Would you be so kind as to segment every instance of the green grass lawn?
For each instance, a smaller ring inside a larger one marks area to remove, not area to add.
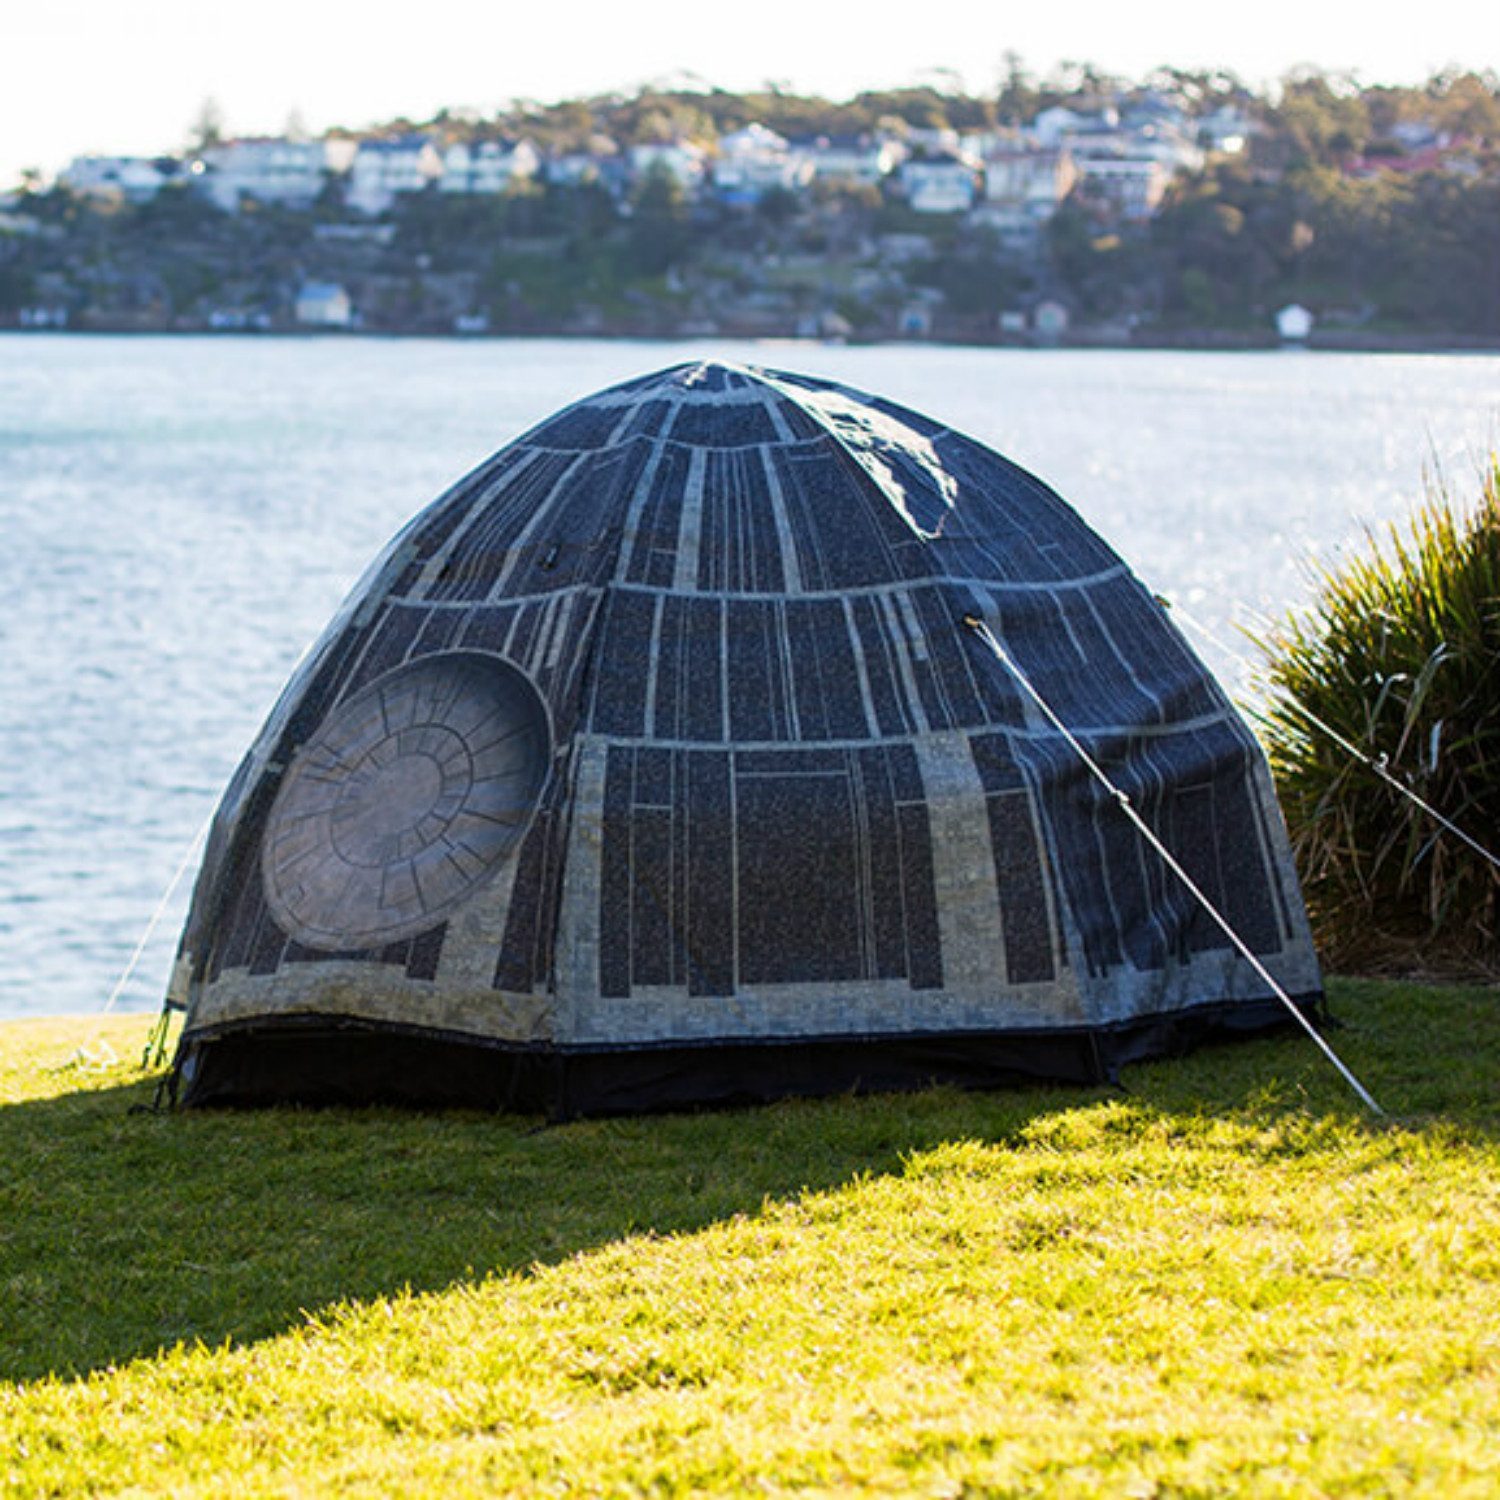
[[[537,1119],[360,1112],[159,1115],[131,1112],[152,1094],[136,1064],[145,1018],[0,1025],[0,1491],[22,1494],[571,1494],[828,1491],[923,1495],[1500,1495],[1500,1002],[1494,991],[1345,982],[1333,986],[1338,1046],[1395,1118],[1372,1123],[1305,1039],[1292,1035],[1129,1070],[1123,1091],[1045,1090],[788,1103],[764,1110],[539,1127]]]

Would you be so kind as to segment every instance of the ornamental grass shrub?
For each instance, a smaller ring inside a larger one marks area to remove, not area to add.
[[[1500,871],[1334,740],[1331,729],[1491,852],[1500,852],[1500,462],[1493,453],[1482,476],[1478,506],[1461,504],[1436,480],[1408,526],[1371,539],[1365,553],[1323,572],[1314,604],[1273,626],[1258,642],[1265,655],[1261,725],[1320,947],[1335,969],[1500,976]]]

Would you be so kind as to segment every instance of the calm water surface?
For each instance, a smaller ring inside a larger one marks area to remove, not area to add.
[[[990,351],[920,347],[857,349],[796,345],[125,338],[0,336],[0,1016],[97,1010],[105,1001],[177,866],[298,656],[376,550],[402,521],[470,467],[555,408],[616,380],[703,354],[804,370],[884,393],[971,433],[1045,478],[1123,553],[1144,579],[1223,633],[1309,596],[1309,562],[1335,560],[1370,524],[1404,516],[1434,464],[1464,493],[1500,430],[1500,358]],[[187,898],[184,880],[119,1005],[139,1009],[157,1005]],[[1203,653],[1228,681],[1245,684],[1243,667],[1209,647]]]

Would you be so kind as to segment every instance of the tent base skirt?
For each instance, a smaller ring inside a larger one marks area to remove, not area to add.
[[[317,1106],[386,1105],[542,1112],[556,1120],[679,1109],[749,1105],[781,1098],[912,1090],[936,1084],[978,1089],[1046,1083],[1101,1084],[1114,1082],[1122,1065],[1185,1052],[1203,1044],[1281,1029],[1294,1023],[1277,1001],[1213,1003],[1100,1028],[805,1039],[586,1050],[520,1048],[416,1028],[377,1026],[321,1015],[198,1031],[184,1038],[173,1080],[175,1097],[185,1107],[253,1106],[291,1103]],[[1324,1015],[1321,993],[1295,997],[1300,1008],[1314,1020]]]

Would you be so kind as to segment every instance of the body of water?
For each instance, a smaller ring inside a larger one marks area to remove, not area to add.
[[[1054,485],[1146,579],[1222,634],[1310,597],[1312,562],[1332,562],[1372,524],[1405,517],[1434,465],[1464,495],[1500,431],[1500,358],[1484,357],[1032,351],[771,344],[0,336],[0,1017],[95,1010],[104,1004],[166,886],[297,658],[378,548],[403,521],[473,465],[554,409],[610,383],[680,360],[708,356],[806,371],[892,397],[978,437]],[[138,1009],[158,1005],[186,902],[190,870],[118,1005]],[[1203,653],[1229,682],[1245,685],[1242,666],[1211,647]]]

